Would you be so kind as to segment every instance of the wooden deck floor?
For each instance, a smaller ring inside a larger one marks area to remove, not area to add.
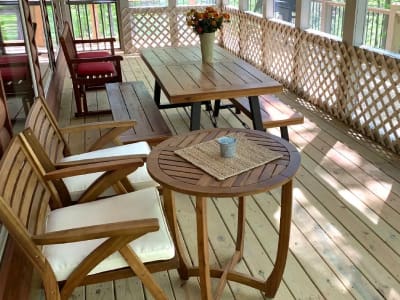
[[[277,294],[276,299],[400,299],[400,157],[384,150],[326,114],[290,94],[279,95],[285,102],[305,115],[305,124],[289,127],[289,134],[292,142],[302,154],[302,165],[297,175],[294,186],[294,203],[289,255],[283,281]],[[238,270],[265,278],[270,272],[276,253],[280,205],[279,190],[250,197],[247,206],[247,220],[244,259],[238,266]],[[234,199],[209,199],[209,224],[212,265],[223,265],[228,259],[234,244],[237,204]],[[130,279],[77,288],[72,299],[152,299],[135,277]],[[193,199],[178,193],[177,200],[179,224],[191,262],[197,262]],[[180,280],[176,271],[155,274],[156,279],[171,299],[200,299],[197,277],[185,282]],[[143,80],[150,91],[154,84],[152,76],[140,59],[126,56],[123,62],[124,81]],[[77,119],[73,117],[74,106],[70,79],[66,79],[61,107],[60,122],[65,125],[112,118],[105,116]],[[163,110],[163,116],[175,134],[189,131],[188,110],[182,109]],[[265,299],[260,292],[231,282],[225,289],[223,299]],[[218,127],[244,127],[228,110],[223,110],[219,119]],[[70,136],[74,151],[80,151],[95,138],[95,134]],[[91,107],[107,107],[108,103],[105,91],[88,93]],[[212,128],[207,112],[203,111],[201,122],[203,128]],[[250,125],[249,119],[241,115],[244,122]],[[280,134],[278,128],[270,132]]]

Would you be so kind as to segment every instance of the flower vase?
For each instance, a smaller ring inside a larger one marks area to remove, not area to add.
[[[215,37],[215,32],[210,32],[212,33],[203,33],[199,35],[200,37],[200,42],[202,58],[203,63],[208,63],[212,62],[213,58],[213,52]]]

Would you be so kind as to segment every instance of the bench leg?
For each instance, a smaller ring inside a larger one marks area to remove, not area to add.
[[[281,137],[286,140],[289,141],[288,129],[287,126],[282,126],[281,128],[280,126]]]
[[[161,88],[157,81],[155,81],[154,94],[154,100],[158,108],[160,108],[160,102],[161,92]]]
[[[191,105],[191,112],[190,125],[190,129],[191,131],[195,130],[199,130],[200,128],[201,107],[201,102],[196,102]]]
[[[214,117],[218,117],[219,115],[219,113],[221,101],[220,99],[216,99],[214,103],[214,107],[213,114]]]
[[[206,111],[212,111],[211,101],[209,100],[207,101],[202,102],[204,103],[206,107]]]
[[[264,127],[263,126],[261,113],[259,100],[258,96],[249,96],[248,98],[249,100],[250,110],[252,117],[253,128],[256,130],[264,131]]]

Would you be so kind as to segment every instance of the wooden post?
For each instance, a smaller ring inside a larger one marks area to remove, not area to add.
[[[246,0],[239,0],[239,10],[242,11],[247,11],[248,9],[248,1]]]
[[[176,0],[168,0],[168,6],[169,14],[168,12],[169,20],[169,30],[170,34],[171,46],[175,47],[179,46],[179,41],[178,37],[179,27],[177,20],[176,5]]]
[[[321,18],[322,18],[321,25],[321,31],[325,32],[326,33],[331,34],[332,24],[332,5],[325,1],[322,3]]]
[[[400,15],[397,15],[398,12],[400,12],[400,3],[393,3],[390,8],[388,26],[387,36],[385,49],[395,52],[400,52]]]
[[[275,18],[274,17],[274,0],[264,0],[263,11],[263,17],[269,19]]]
[[[367,0],[355,0],[353,1],[346,1],[344,18],[343,29],[343,36],[342,41],[349,45],[358,46],[363,44],[363,38],[365,25],[366,21],[367,7],[368,3]]]
[[[296,3],[296,12],[295,27],[298,28],[305,30],[309,28],[310,27],[309,23],[310,17],[310,12],[311,4],[310,0],[297,0]]]
[[[124,23],[122,11],[129,8],[129,4],[128,0],[119,0],[121,1],[117,1],[117,9],[116,9],[118,17],[119,23],[118,21],[118,25],[120,44],[120,48],[126,53],[128,49],[127,48],[131,49],[132,43],[132,39],[130,36],[131,30],[131,24],[128,25],[130,26],[124,26],[123,21]],[[125,36],[129,36],[130,38],[127,40],[125,40]],[[125,32],[124,29],[129,30],[129,32]],[[127,45],[130,43],[130,46]]]

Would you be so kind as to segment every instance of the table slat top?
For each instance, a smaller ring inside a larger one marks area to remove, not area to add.
[[[213,63],[202,63],[200,49],[199,47],[174,47],[146,49],[141,52],[142,57],[164,92],[171,103],[184,103],[215,99],[230,98],[245,96],[255,96],[265,94],[276,93],[282,91],[282,85],[253,66],[220,47],[215,45]]]
[[[188,134],[175,136],[161,143],[152,150],[147,160],[147,167],[151,176],[162,185],[175,191],[193,195],[224,197],[229,197],[247,195],[270,190],[283,184],[289,180],[294,176],[300,165],[300,154],[291,144],[280,138],[263,132],[244,129],[232,129],[213,129],[196,131]],[[239,132],[243,133],[247,139],[261,146],[280,153],[283,157],[229,178],[225,180],[219,181],[201,169],[174,153],[175,150],[180,149],[216,138],[224,135],[233,134]]]

